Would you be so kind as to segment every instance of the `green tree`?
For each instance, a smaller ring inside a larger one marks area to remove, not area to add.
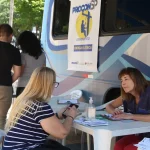
[[[9,8],[10,8],[9,4],[9,0],[0,0],[0,24],[4,23],[8,23],[9,21]]]
[[[15,0],[15,7],[13,27],[16,35],[17,35],[21,32],[25,30],[29,30],[31,31],[33,27],[36,27],[36,31],[40,31],[41,33],[42,20],[44,5],[44,0]]]
[[[44,0],[15,0],[14,2],[13,27],[14,31],[14,35],[17,36],[23,31],[25,30],[29,30],[32,31],[32,28],[35,27],[36,27],[36,31],[40,31],[38,32],[41,33],[42,21],[44,5]],[[9,14],[10,4],[10,0],[0,0],[0,24],[3,23],[9,23]]]

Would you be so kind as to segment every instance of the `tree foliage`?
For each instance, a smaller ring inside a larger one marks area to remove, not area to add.
[[[25,30],[29,30],[31,31],[33,27],[36,27],[36,30],[40,32],[41,32],[42,20],[44,5],[44,0],[14,0],[14,10],[13,27],[15,36],[19,36],[17,35],[21,33],[21,32]],[[9,21],[9,16],[10,0],[0,0],[0,23],[8,23]]]
[[[9,0],[0,0],[0,24],[3,23],[8,23],[9,21],[9,7],[10,9],[9,4]]]
[[[41,31],[42,21],[43,12],[44,6],[44,0],[15,0],[15,6],[14,21],[14,25],[17,25],[15,26],[14,27],[16,32],[21,32],[25,30],[32,30],[33,27],[36,27],[37,30]]]

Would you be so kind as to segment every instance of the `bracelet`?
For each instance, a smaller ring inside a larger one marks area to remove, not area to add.
[[[73,121],[75,119],[71,116],[66,116],[72,118]]]
[[[55,114],[58,119],[60,119],[58,115],[58,113]]]

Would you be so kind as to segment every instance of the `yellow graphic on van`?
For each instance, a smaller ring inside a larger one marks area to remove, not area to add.
[[[79,37],[80,38],[84,38],[88,36],[92,28],[92,18],[91,13],[87,10],[85,11],[80,12],[78,17],[76,21],[76,30]]]

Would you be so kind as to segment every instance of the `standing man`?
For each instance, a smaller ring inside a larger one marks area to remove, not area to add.
[[[6,24],[0,24],[0,129],[4,129],[5,121],[6,121],[6,117],[8,110],[10,107],[12,99],[12,83],[17,80],[20,76],[21,72],[21,58],[19,50],[14,47],[14,46],[10,44],[12,39],[13,30],[10,25]],[[11,75],[11,70],[13,70],[13,75]]]

